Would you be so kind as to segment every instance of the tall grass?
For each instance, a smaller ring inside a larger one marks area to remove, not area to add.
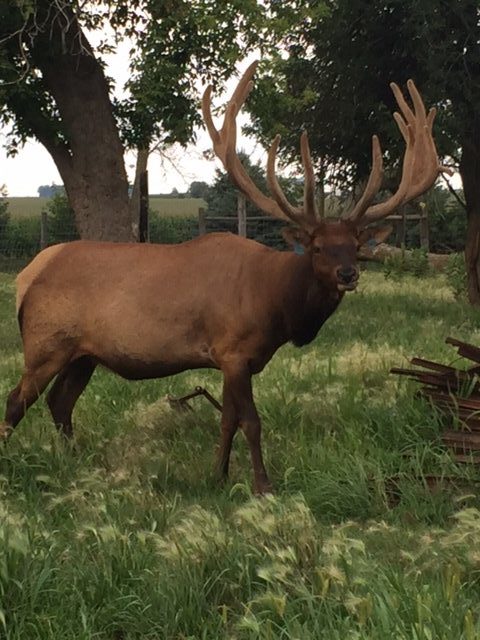
[[[194,413],[176,414],[165,400],[167,394],[179,395],[202,383],[219,398],[222,378],[216,371],[190,372],[165,380],[130,383],[99,370],[76,407],[76,444],[66,445],[58,438],[42,399],[30,411],[0,455],[0,638],[13,639],[264,639],[479,639],[480,502],[477,496],[478,472],[455,465],[439,443],[440,424],[430,408],[414,397],[414,386],[388,374],[390,366],[402,364],[411,354],[449,362],[455,355],[443,342],[448,334],[480,344],[480,315],[455,299],[442,278],[386,280],[379,273],[364,273],[359,292],[348,296],[313,344],[301,350],[284,346],[255,382],[257,404],[263,420],[265,458],[278,494],[261,500],[251,496],[249,451],[240,435],[235,442],[230,483],[222,488],[213,483],[212,464],[218,436],[218,414],[201,399],[192,401]],[[0,395],[4,399],[21,372],[21,354],[14,313],[12,276],[0,276]],[[430,492],[425,482],[429,473],[456,477],[459,485]]]

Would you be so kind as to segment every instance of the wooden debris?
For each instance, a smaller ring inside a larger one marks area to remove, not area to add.
[[[464,370],[416,357],[411,359],[410,363],[418,368],[412,369],[395,367],[391,369],[391,373],[408,377],[421,384],[419,395],[428,399],[440,411],[452,419],[454,428],[445,430],[441,436],[442,443],[451,450],[455,462],[471,464],[480,464],[480,348],[450,337],[445,342],[455,347],[460,356],[475,363],[474,367]]]

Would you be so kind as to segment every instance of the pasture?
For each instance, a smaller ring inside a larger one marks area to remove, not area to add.
[[[132,383],[98,370],[76,408],[76,444],[65,445],[56,434],[43,399],[32,408],[0,455],[0,637],[7,640],[260,639],[318,640],[455,639],[473,640],[480,637],[479,573],[480,565],[480,518],[477,474],[472,468],[455,466],[438,442],[440,424],[430,408],[414,397],[415,386],[388,374],[390,366],[403,364],[410,354],[447,362],[455,355],[443,342],[448,334],[480,345],[480,313],[455,300],[441,277],[387,281],[380,272],[363,273],[358,293],[349,294],[310,347],[281,349],[255,383],[257,404],[263,421],[264,455],[277,496],[258,499],[251,495],[251,466],[244,438],[239,433],[234,444],[229,485],[219,488],[211,478],[220,416],[202,399],[192,401],[195,413],[178,415],[165,402],[166,394],[181,395],[200,383],[218,398],[222,397],[218,372],[190,372],[165,380]],[[22,358],[14,312],[13,277],[0,274],[0,394],[2,403],[19,378]],[[424,477],[432,473],[458,477],[458,488],[429,492]]]
[[[197,198],[172,198],[155,196],[151,196],[149,200],[149,204],[151,212],[157,212],[159,216],[170,217],[194,217],[198,216],[198,210],[202,207],[206,208],[206,204],[204,200]],[[40,217],[42,211],[47,207],[50,200],[49,198],[33,197],[8,197],[8,209],[12,219],[33,218]]]

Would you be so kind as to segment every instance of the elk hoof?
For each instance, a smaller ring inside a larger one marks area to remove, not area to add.
[[[3,441],[1,440],[6,441],[10,435],[12,431],[12,427],[8,424],[6,422],[2,422],[1,424],[0,422],[0,442]]]
[[[255,486],[255,494],[259,496],[268,495],[268,494],[272,495],[274,492],[271,483],[267,480],[268,481],[257,482]]]

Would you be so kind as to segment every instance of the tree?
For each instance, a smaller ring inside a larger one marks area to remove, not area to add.
[[[435,128],[435,136],[440,153],[450,158],[461,174],[467,215],[466,259],[470,302],[480,305],[480,125],[480,12],[477,0],[459,0],[452,2],[433,0],[334,0],[322,5],[314,0],[298,0],[288,5],[300,16],[292,30],[284,38],[284,51],[272,60],[250,104],[254,119],[254,128],[264,140],[279,132],[284,134],[284,146],[291,157],[295,151],[300,128],[308,128],[314,161],[337,167],[340,182],[359,183],[367,177],[370,164],[371,134],[378,132],[390,158],[401,158],[401,139],[390,116],[395,106],[388,84],[393,80],[403,85],[409,77],[414,78],[428,105],[435,104],[439,111]],[[280,3],[271,0],[269,8],[279,16],[284,9]],[[395,181],[395,172],[389,172],[386,179]]]
[[[188,191],[188,195],[193,198],[201,198],[206,199],[209,191],[209,186],[206,182],[202,181],[193,181],[190,185]]]
[[[58,193],[64,194],[65,192],[63,185],[57,185],[53,183],[52,185],[42,185],[38,187],[37,191],[39,197],[50,198],[54,197]]]
[[[0,122],[11,127],[9,149],[12,154],[31,136],[42,143],[51,155],[60,173],[82,238],[130,240],[137,236],[137,220],[129,199],[127,178],[123,158],[124,146],[139,149],[139,172],[145,168],[152,139],[161,144],[174,140],[185,143],[192,137],[193,127],[199,121],[196,82],[216,77],[226,79],[245,46],[254,45],[261,35],[263,7],[254,0],[220,0],[214,3],[197,0],[122,0],[118,2],[94,0],[88,3],[73,3],[66,0],[5,0],[0,6]],[[125,101],[111,100],[111,81],[105,76],[102,55],[112,49],[117,40],[128,37],[132,41],[129,95]],[[112,42],[103,41],[95,50],[85,34],[95,31],[104,32],[107,28],[114,33]]]
[[[2,244],[5,235],[5,231],[9,221],[10,215],[8,210],[8,206],[7,193],[5,185],[0,185],[0,243]]]
[[[215,179],[208,191],[206,198],[209,215],[230,216],[228,215],[237,216],[237,206],[238,192],[227,173],[225,171],[217,169]],[[253,164],[246,153],[240,151],[238,155],[247,172],[257,187],[265,193],[268,191],[267,187],[265,171],[259,164]],[[279,181],[288,199],[292,202],[297,201],[301,199],[303,186],[293,180],[289,180],[279,177]],[[260,210],[254,205],[247,200],[247,216],[262,216],[266,214]]]

